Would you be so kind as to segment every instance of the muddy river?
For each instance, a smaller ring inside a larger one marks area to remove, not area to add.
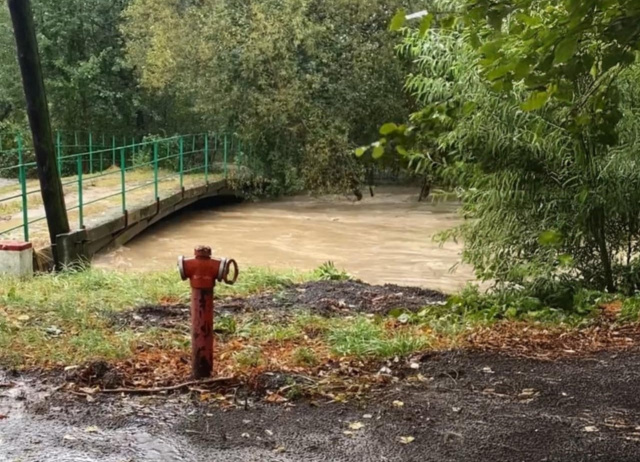
[[[390,283],[425,287],[454,292],[473,278],[471,268],[458,266],[462,245],[451,242],[441,246],[432,239],[438,233],[460,223],[454,203],[417,202],[416,189],[391,188],[378,191],[376,197],[357,202],[338,196],[317,198],[297,197],[268,202],[254,202],[185,211],[156,226],[117,251],[97,257],[94,264],[99,267],[138,270],[156,270],[174,267],[178,255],[190,255],[197,244],[211,245],[217,255],[235,257],[242,266],[256,266],[288,269],[310,270],[330,260],[354,276],[372,284]]]

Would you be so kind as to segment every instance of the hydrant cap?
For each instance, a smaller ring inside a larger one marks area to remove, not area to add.
[[[210,247],[204,246],[200,246],[195,248],[195,257],[198,258],[210,258],[212,255],[212,251]]]

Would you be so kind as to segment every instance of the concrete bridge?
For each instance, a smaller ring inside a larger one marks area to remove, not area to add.
[[[239,196],[236,192],[229,188],[227,180],[220,180],[208,184],[186,187],[179,192],[145,206],[128,211],[122,215],[95,226],[74,231],[68,234],[58,236],[56,244],[62,264],[69,265],[79,261],[89,261],[99,252],[117,248],[127,243],[150,227],[171,215],[202,200],[214,198],[234,198]]]
[[[113,137],[111,146],[105,145],[109,137],[102,137],[104,145],[96,145],[90,133],[87,145],[58,143],[56,152],[58,169],[61,175],[67,211],[73,232],[57,236],[55,244],[49,243],[45,214],[34,162],[26,160],[31,157],[31,148],[25,146],[19,136],[15,149],[0,152],[0,155],[12,155],[18,158],[18,165],[0,168],[0,177],[10,178],[0,185],[0,240],[16,240],[31,243],[37,250],[34,260],[36,270],[48,270],[52,265],[52,251],[55,246],[60,263],[65,265],[91,260],[96,253],[121,246],[164,218],[203,199],[238,196],[229,186],[228,178],[238,171],[238,159],[246,159],[253,150],[235,135],[202,133],[191,135],[179,135],[162,139],[153,138],[118,146]]]

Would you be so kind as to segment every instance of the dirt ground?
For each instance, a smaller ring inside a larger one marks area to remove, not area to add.
[[[46,384],[34,378],[6,375],[0,379],[5,385],[0,395],[0,461],[64,462],[69,461],[349,461],[353,460],[372,461],[637,461],[640,448],[640,394],[636,391],[640,378],[640,356],[636,350],[619,354],[603,353],[587,358],[551,362],[520,359],[493,354],[458,351],[434,354],[423,359],[419,371],[424,381],[404,382],[388,386],[366,400],[341,403],[322,401],[275,405],[247,400],[247,405],[225,410],[213,403],[202,403],[196,394],[147,397],[98,396],[91,402],[54,390],[58,383],[53,377]]]
[[[248,312],[268,311],[272,314],[286,317],[291,310],[305,310],[321,316],[341,316],[359,313],[367,313],[384,315],[395,309],[400,308],[404,310],[415,311],[425,306],[445,303],[447,296],[440,292],[416,287],[403,287],[395,285],[376,286],[356,281],[333,282],[329,281],[317,281],[304,284],[291,286],[277,293],[268,292],[246,297],[216,299],[215,307],[216,315],[227,315]],[[128,312],[120,313],[113,318],[113,323],[120,326],[137,327],[154,326],[164,328],[184,327],[188,325],[189,307],[183,304],[159,306],[142,306]]]
[[[80,369],[24,373],[0,371],[0,462],[214,462],[381,461],[566,462],[587,461],[620,462],[640,460],[640,354],[638,328],[621,329],[603,319],[603,324],[572,334],[537,331],[505,325],[473,334],[467,349],[428,353],[387,362],[377,375],[387,377],[365,393],[325,394],[285,401],[270,400],[269,390],[279,390],[292,377],[270,371],[261,376],[261,393],[243,383],[227,383],[222,387],[143,396],[117,393],[102,394],[88,388],[97,385],[106,389],[124,384],[113,366],[100,361]],[[219,313],[242,313],[265,310],[286,313],[290,309],[306,308],[324,316],[347,316],[358,311],[383,314],[401,306],[414,310],[428,303],[443,303],[444,295],[430,291],[392,286],[378,287],[355,282],[319,283],[291,287],[281,292],[219,301]],[[188,310],[185,306],[139,307],[112,319],[115,326],[132,327],[152,324],[162,329],[184,329]],[[549,356],[549,351],[557,351],[560,344],[564,354]],[[366,373],[375,375],[381,364]],[[489,351],[477,351],[480,344]]]

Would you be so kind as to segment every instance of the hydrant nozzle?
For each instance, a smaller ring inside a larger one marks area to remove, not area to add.
[[[231,285],[235,283],[239,275],[238,266],[234,259],[222,259],[212,258],[212,252],[210,247],[200,246],[194,250],[195,258],[186,259],[181,256],[178,261],[178,267],[183,280],[189,280],[192,289],[191,304],[192,338],[192,366],[193,374],[196,379],[207,378],[211,376],[213,365],[213,293],[216,282],[224,282]]]

